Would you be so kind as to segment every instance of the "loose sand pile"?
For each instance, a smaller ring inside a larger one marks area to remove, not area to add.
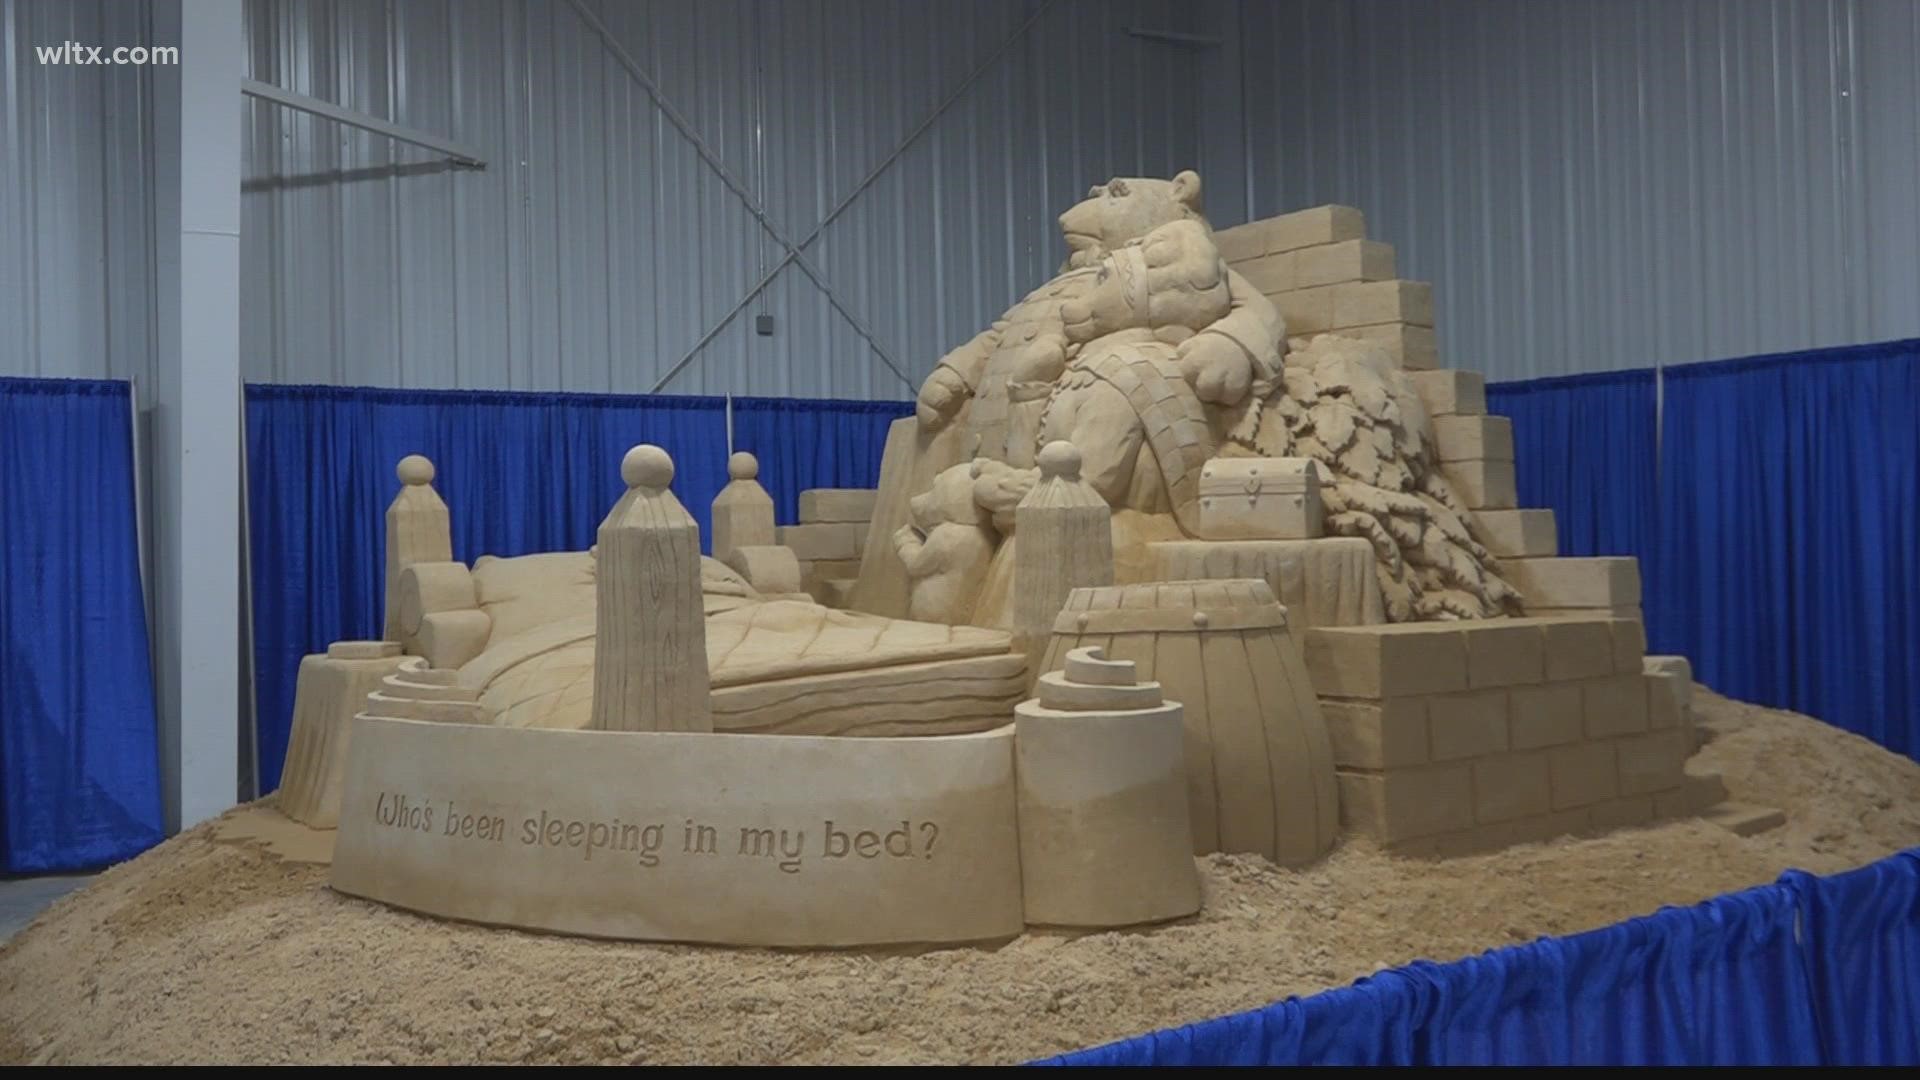
[[[325,888],[323,868],[282,863],[256,849],[213,842],[199,828],[101,876],[96,884],[61,901],[0,951],[0,1060],[67,1063],[466,1062],[1016,1062],[1310,993],[1418,958],[1446,960],[1543,935],[1572,933],[1771,880],[1788,867],[1834,873],[1920,843],[1920,765],[1806,717],[1756,708],[1697,692],[1696,709],[1712,739],[1690,767],[1723,772],[1734,799],[1785,809],[1788,825],[1748,840],[1696,820],[1537,845],[1440,863],[1395,858],[1353,841],[1307,871],[1283,871],[1256,858],[1212,856],[1201,861],[1207,908],[1193,920],[1147,932],[1025,936],[1003,947],[881,952],[798,953],[593,942],[438,922],[336,895]]]

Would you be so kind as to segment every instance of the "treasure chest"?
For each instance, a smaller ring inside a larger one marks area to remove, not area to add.
[[[1308,458],[1214,458],[1203,465],[1199,489],[1201,538],[1217,540],[1267,539],[1309,539],[1323,536],[1323,509],[1321,499],[1319,465]]]

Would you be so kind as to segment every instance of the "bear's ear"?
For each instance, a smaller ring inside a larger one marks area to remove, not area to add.
[[[1172,181],[1174,197],[1195,213],[1202,213],[1201,188],[1201,180],[1197,173],[1192,170],[1184,170],[1174,177]]]

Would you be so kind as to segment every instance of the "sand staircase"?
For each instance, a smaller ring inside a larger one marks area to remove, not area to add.
[[[1629,557],[1559,557],[1553,510],[1518,508],[1511,420],[1486,414],[1484,378],[1476,372],[1440,367],[1431,283],[1397,278],[1394,247],[1368,238],[1362,211],[1330,204],[1217,231],[1217,243],[1227,262],[1278,307],[1296,346],[1315,335],[1329,333],[1371,341],[1385,348],[1407,371],[1431,413],[1444,474],[1473,511],[1480,541],[1499,559],[1501,574],[1522,591],[1528,615],[1601,615],[1640,618],[1641,583],[1636,559]]]

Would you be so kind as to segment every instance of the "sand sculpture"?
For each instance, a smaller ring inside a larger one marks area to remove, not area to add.
[[[1684,660],[1645,656],[1633,560],[1558,557],[1551,513],[1516,506],[1511,428],[1486,412],[1477,376],[1436,368],[1430,290],[1393,278],[1392,248],[1367,239],[1358,211],[1326,207],[1213,233],[1201,215],[1197,175],[1168,180],[1114,179],[1060,217],[1071,254],[1061,273],[939,364],[909,417],[890,430],[879,489],[803,492],[799,525],[778,526],[751,454],[733,455],[707,559],[660,450],[637,446],[621,465],[628,487],[588,552],[452,561],[448,519],[425,458],[407,458],[389,518],[387,642],[344,642],[304,665],[280,808],[309,827],[339,829],[333,881],[342,890],[442,916],[587,934],[718,943],[818,946],[1002,938],[1031,923],[1100,928],[1176,919],[1199,909],[1191,856],[1221,849],[1310,864],[1346,833],[1434,856],[1710,810],[1731,829],[1765,827],[1765,812],[1729,811],[1718,778],[1691,775]]]
[[[339,824],[331,878],[336,889],[432,914],[583,934],[715,943],[814,946],[974,940],[1010,936],[1035,919],[1081,926],[1121,925],[1190,915],[1199,904],[1184,797],[1181,709],[1153,687],[1113,683],[1131,664],[1081,664],[1104,680],[1088,688],[1051,681],[1023,715],[1035,744],[1017,783],[1013,691],[1025,690],[1027,663],[1005,633],[834,612],[806,602],[760,598],[749,583],[702,566],[695,523],[671,493],[672,460],[657,447],[639,446],[621,462],[628,490],[608,515],[584,567],[547,558],[562,573],[585,570],[572,615],[566,595],[528,580],[544,609],[531,615],[496,597],[489,564],[411,563],[400,576],[463,581],[460,597],[426,604],[440,615],[467,597],[488,627],[485,646],[455,669],[436,667],[417,638],[408,658],[392,643],[376,643],[343,690],[312,688],[280,806],[317,824],[324,808]],[[849,717],[885,717],[904,734],[852,731],[779,737],[722,732],[721,683],[775,695],[758,703]],[[319,715],[373,678],[352,719],[325,725]],[[565,656],[585,628],[594,646],[582,665],[538,664]],[[931,723],[914,710],[913,682],[939,689]],[[1108,895],[1145,866],[1155,880],[1138,898]],[[984,673],[985,701],[948,708]],[[1057,449],[1061,482],[1071,483],[1072,447]]]
[[[1061,273],[939,364],[919,393],[915,431],[888,449],[901,457],[890,492],[884,478],[875,527],[926,528],[903,520],[914,492],[943,489],[954,475],[972,480],[975,507],[949,511],[942,524],[978,534],[966,547],[981,566],[963,570],[947,560],[938,576],[872,559],[852,595],[854,607],[884,613],[911,609],[914,595],[954,577],[979,576],[984,583],[965,620],[984,626],[1010,626],[1014,508],[1038,478],[1036,452],[1046,441],[1066,439],[1081,450],[1084,476],[1112,507],[1117,581],[1150,580],[1153,542],[1184,539],[1303,538],[1315,518],[1336,535],[1362,537],[1373,547],[1385,616],[1394,621],[1517,613],[1517,596],[1466,524],[1467,506],[1440,468],[1428,419],[1414,387],[1382,346],[1356,337],[1325,337],[1291,348],[1279,309],[1226,259],[1201,213],[1200,177],[1188,171],[1169,181],[1127,178],[1101,185],[1059,219],[1072,255]],[[1261,477],[1261,467],[1236,458],[1292,459],[1296,465],[1266,465],[1263,483],[1293,483],[1254,500],[1244,512],[1210,513],[1206,485]],[[1323,467],[1306,473],[1302,458]]]

